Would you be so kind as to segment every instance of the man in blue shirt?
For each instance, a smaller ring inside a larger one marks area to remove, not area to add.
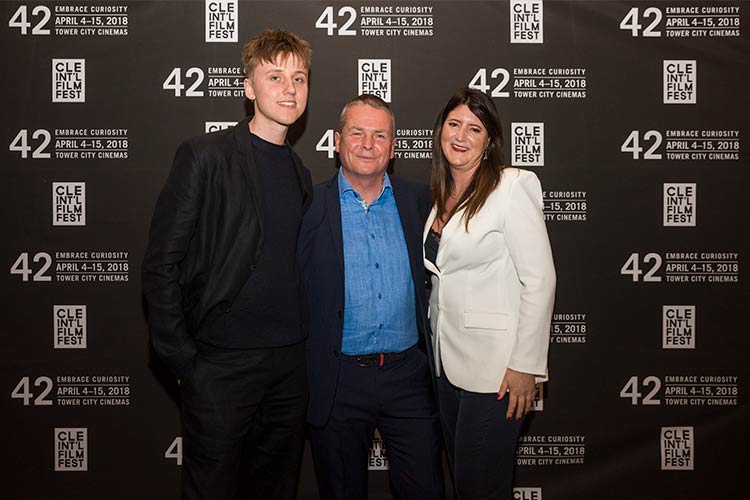
[[[395,121],[390,106],[377,96],[362,95],[349,102],[343,109],[335,143],[341,165],[335,177],[315,187],[313,203],[304,218],[297,246],[309,310],[308,367],[310,398],[307,416],[321,499],[367,499],[367,472],[368,450],[377,426],[388,452],[392,485],[400,499],[440,499],[444,496],[442,470],[440,429],[432,384],[429,333],[426,320],[425,275],[422,258],[422,229],[431,204],[426,187],[390,176],[385,172],[395,150]]]

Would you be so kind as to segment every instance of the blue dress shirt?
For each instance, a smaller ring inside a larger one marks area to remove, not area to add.
[[[379,197],[368,206],[347,180],[340,168],[338,178],[341,211],[345,280],[345,303],[341,353],[353,355],[404,351],[417,343],[418,338],[414,287],[406,244],[396,203],[388,173],[384,175],[383,188]]]

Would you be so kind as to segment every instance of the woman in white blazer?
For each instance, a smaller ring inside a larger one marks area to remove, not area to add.
[[[546,380],[550,322],[553,308],[556,276],[544,220],[541,185],[533,172],[503,166],[503,141],[500,121],[493,101],[480,91],[465,88],[454,94],[440,114],[434,127],[431,184],[433,207],[425,227],[425,267],[430,271],[432,285],[429,311],[436,365],[439,406],[457,499],[512,499],[512,475],[516,443],[523,416],[532,409],[536,382]]]

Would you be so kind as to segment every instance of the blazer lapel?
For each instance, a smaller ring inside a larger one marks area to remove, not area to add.
[[[464,210],[460,210],[451,217],[443,228],[441,234],[440,246],[438,251],[440,254],[440,248],[442,248],[446,242],[454,236],[457,231],[463,231],[464,222],[463,220]]]
[[[421,232],[419,224],[421,222],[418,209],[415,202],[416,198],[413,194],[404,192],[398,183],[398,180],[391,177],[391,183],[398,211],[402,226],[413,278],[421,274],[419,271],[424,267],[423,260],[423,246],[419,236]]]
[[[343,241],[341,219],[340,197],[338,187],[338,174],[336,174],[328,183],[325,193],[325,212],[336,256],[338,260],[338,264],[343,282],[344,272]]]
[[[260,174],[254,159],[253,150],[248,126],[250,118],[247,118],[236,125],[233,132],[238,151],[240,152],[240,163],[252,200],[252,206],[256,213],[257,220],[259,221],[260,237],[263,238],[262,217],[261,213],[262,199],[262,190]]]

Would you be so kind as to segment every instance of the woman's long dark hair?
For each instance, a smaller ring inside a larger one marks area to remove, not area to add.
[[[505,168],[504,159],[502,128],[498,112],[492,99],[478,90],[463,88],[453,95],[438,116],[433,130],[432,163],[430,185],[432,201],[436,209],[438,220],[442,221],[446,213],[446,203],[455,187],[449,164],[443,152],[440,139],[443,127],[449,113],[463,104],[479,119],[487,131],[489,141],[486,152],[466,189],[451,212],[447,214],[446,219],[464,208],[463,218],[467,232],[470,219],[479,211],[500,181],[501,171]]]

